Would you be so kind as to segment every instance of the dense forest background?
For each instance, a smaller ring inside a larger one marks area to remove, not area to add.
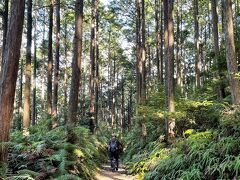
[[[239,109],[240,99],[239,69],[240,59],[240,4],[239,0],[133,0],[108,1],[92,0],[0,0],[0,57],[1,62],[0,91],[0,177],[7,179],[93,179],[95,169],[107,159],[106,146],[112,133],[116,133],[124,145],[123,161],[131,174],[141,179],[238,179],[240,167]]]

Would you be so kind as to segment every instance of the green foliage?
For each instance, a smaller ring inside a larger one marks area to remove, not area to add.
[[[11,134],[11,138],[12,146],[10,146],[10,151],[9,168],[14,174],[12,177],[16,179],[32,179],[40,177],[47,179],[51,177],[55,179],[91,179],[91,178],[99,163],[106,159],[105,148],[103,138],[100,140],[95,135],[91,135],[88,129],[78,126],[71,129],[72,136],[69,135],[68,130],[63,125],[52,130],[48,131],[48,122],[42,122],[30,129],[30,136],[24,137],[22,133],[17,131]],[[74,143],[70,141],[74,137]]]
[[[130,171],[129,173],[138,174],[140,179],[190,179],[230,179],[239,178],[240,162],[239,154],[240,150],[239,145],[240,141],[239,137],[240,133],[239,122],[240,114],[239,107],[227,107],[220,104],[208,101],[199,102],[193,101],[179,103],[178,107],[186,114],[177,120],[183,124],[183,118],[189,122],[184,125],[186,130],[182,131],[184,136],[177,138],[175,143],[170,146],[168,146],[164,143],[162,135],[164,131],[155,124],[155,129],[151,129],[151,125],[147,125],[157,121],[145,122],[147,126],[148,132],[145,143],[144,141],[135,140],[140,131],[139,127],[136,125],[126,138],[129,141],[127,154],[125,156],[125,160]]]

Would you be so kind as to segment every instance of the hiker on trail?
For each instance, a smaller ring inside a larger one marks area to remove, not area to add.
[[[117,171],[118,170],[119,162],[119,154],[121,153],[122,149],[122,145],[117,139],[116,135],[114,134],[113,134],[109,142],[108,148],[109,152],[110,159],[111,163],[111,168],[115,168],[116,169],[112,169]],[[115,167],[114,162],[114,158],[116,162],[116,167]]]

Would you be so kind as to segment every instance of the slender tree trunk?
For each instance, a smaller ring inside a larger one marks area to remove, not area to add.
[[[3,55],[4,49],[6,45],[6,39],[8,27],[8,22],[9,6],[9,0],[4,0],[4,8],[2,25],[3,31],[3,39],[2,43],[3,41],[2,48],[2,62],[1,67],[3,67],[3,62],[4,64],[3,59]]]
[[[99,60],[100,62],[99,55],[99,0],[96,0],[97,7],[96,8],[96,77],[95,90],[95,94],[96,98],[95,99],[95,118],[96,128],[98,127],[98,121],[99,105]],[[95,129],[96,132],[97,129]]]
[[[128,128],[129,132],[132,126],[132,111],[133,103],[132,96],[133,92],[132,91],[132,87],[130,87],[129,95],[128,106]]]
[[[161,37],[160,42],[161,43],[160,46],[160,60],[161,58],[160,65],[160,73],[161,71],[160,76],[161,77],[160,81],[162,85],[164,84],[163,73],[163,68],[164,60],[163,51],[164,53],[163,48],[163,4],[161,0],[160,4],[161,4],[160,8],[161,6],[160,20],[160,24],[161,22],[160,27],[160,33]]]
[[[37,117],[36,100],[36,88],[37,68],[37,40],[37,14],[35,11],[35,15],[34,32],[34,54],[33,75],[33,92],[32,109],[32,124],[35,125],[36,123]]]
[[[122,91],[121,96],[122,94],[121,101],[121,128],[123,133],[125,130],[125,125],[126,127],[125,122],[125,95],[124,97],[125,90],[124,86],[125,86],[124,78],[122,75]]]
[[[60,79],[59,75],[59,71],[60,47],[60,0],[56,0],[56,10],[55,8],[56,16],[56,48],[54,65],[54,82],[53,99],[53,121],[52,126],[53,128],[57,126],[57,122],[58,106],[58,93],[59,79]]]
[[[173,15],[173,0],[164,0],[164,10],[165,18],[164,16],[165,22],[165,54],[166,52],[165,57],[168,62],[165,64],[167,64],[166,68],[167,74],[166,78],[167,82],[166,81],[167,89],[167,103],[168,111],[171,112],[175,112],[174,97],[174,34]],[[172,118],[168,118],[166,124],[166,139],[168,143],[175,135],[174,129],[175,127],[175,119]]]
[[[164,53],[165,69],[165,84],[167,85],[168,69],[167,70],[168,65],[167,52],[168,54],[167,48],[168,50],[168,40],[169,42],[168,35],[168,0],[164,0],[163,2],[164,16]]]
[[[41,68],[41,108],[44,109],[45,109],[45,79],[46,81],[45,77],[46,79],[45,74],[45,64],[46,63],[42,63]],[[45,33],[46,29],[45,27],[46,19],[45,12],[44,10],[43,21],[43,31],[42,44],[44,44],[45,40]],[[43,49],[42,47],[42,56],[41,56],[43,60],[43,62],[47,61],[46,60],[44,47]]]
[[[161,82],[161,69],[160,65],[161,65],[160,61],[161,61],[160,57],[161,41],[161,36],[159,28],[160,28],[159,21],[160,23],[160,4],[159,0],[155,0],[155,25],[156,23],[155,27],[156,41],[156,53],[157,69],[157,73],[158,81]]]
[[[141,62],[142,70],[140,67],[141,75],[142,73],[142,77],[141,80],[142,78],[141,97],[141,104],[145,104],[146,98],[146,42],[145,44],[146,39],[145,20],[145,0],[140,0],[142,1],[141,4],[141,12],[142,10],[141,15],[142,15],[141,20],[141,22],[142,20],[141,25],[142,23],[141,32],[142,30],[141,35],[142,42],[141,47]]]
[[[111,117],[112,127],[115,128],[116,126],[116,111],[115,106],[116,102],[115,93],[115,79],[116,71],[115,60],[116,62],[115,58],[113,58],[113,62],[111,62],[110,71],[110,75],[111,73],[110,77],[111,81],[110,80],[111,84]]]
[[[95,104],[94,106],[95,100],[95,91],[94,93],[95,87],[94,89],[95,81],[94,83],[95,77],[95,67],[96,69],[95,60],[95,31],[96,13],[96,0],[92,0],[91,3],[91,32],[90,49],[90,57],[91,65],[90,63],[91,68],[90,77],[90,105],[89,109],[90,121],[90,130],[93,134],[94,132],[96,127],[96,123],[94,117],[95,119]]]
[[[140,105],[144,105],[146,101],[146,45],[145,41],[146,37],[145,22],[145,0],[136,0],[136,20],[136,47],[137,57],[136,55],[137,61],[137,104]],[[141,128],[141,136],[145,141],[146,135],[147,137],[147,132],[145,124],[144,125],[143,120],[140,124]]]
[[[25,73],[25,81],[24,96],[24,100],[23,119],[23,133],[24,135],[28,135],[29,134],[28,130],[30,126],[31,118],[30,119],[31,112],[31,108],[30,110],[31,103],[30,99],[31,93],[30,94],[31,88],[31,58],[32,52],[31,54],[32,42],[32,0],[28,0],[27,5],[27,46],[26,60]]]
[[[113,125],[111,113],[111,106],[112,108],[111,104],[112,102],[111,99],[112,101],[111,91],[112,93],[111,89],[111,85],[112,75],[111,77],[112,69],[111,52],[111,28],[108,33],[109,34],[108,37],[109,35],[108,40],[108,110],[109,118],[109,122],[111,122],[112,127]]]
[[[17,73],[19,63],[21,43],[22,39],[22,35],[24,16],[24,11],[25,1],[21,0],[15,1],[16,0],[11,0],[11,16],[10,16],[8,32],[7,33],[6,44],[3,57],[4,63],[2,70],[2,74],[0,80],[1,84],[0,89],[0,143],[6,142],[9,140],[10,130],[10,126],[13,113],[14,101],[16,85],[17,77]],[[7,161],[7,150],[6,146],[0,144],[0,164]]]
[[[201,83],[200,85],[200,55],[199,38],[199,25],[198,18],[199,14],[198,9],[198,0],[194,0],[194,18],[195,28],[194,26],[195,32],[195,82],[196,88],[200,87]]]
[[[141,81],[140,66],[141,50],[141,38],[140,36],[141,32],[140,34],[141,26],[141,13],[140,4],[140,0],[135,0],[136,8],[136,65],[137,81],[136,79],[137,83],[137,101],[138,105],[140,103],[141,95]]]
[[[213,32],[214,44],[215,60],[218,66],[218,75],[220,79],[221,80],[223,76],[220,69],[219,54],[219,39],[218,26],[218,22],[217,5],[217,0],[211,0],[212,14],[212,24]],[[218,95],[220,99],[221,99],[225,97],[225,93],[224,88],[222,84],[222,82],[218,87]]]
[[[240,102],[240,86],[239,81],[236,77],[236,73],[238,73],[236,58],[235,46],[234,41],[234,37],[233,20],[232,5],[232,1],[230,0],[226,0],[225,3],[224,15],[225,23],[225,35],[226,51],[226,55],[228,70],[228,76],[230,84],[231,93],[232,99],[233,104],[239,104]]]
[[[50,0],[49,19],[49,26],[48,43],[48,64],[47,81],[47,102],[48,116],[51,117],[52,115],[52,83],[53,65],[53,58],[52,45],[53,25],[53,0]]]
[[[68,123],[67,122],[67,108],[66,110],[67,104],[67,96],[68,84],[67,86],[68,78],[68,73],[67,68],[68,60],[67,55],[68,51],[67,40],[67,23],[65,20],[64,33],[64,58],[65,62],[64,75],[64,88],[63,86],[64,90],[64,124]]]
[[[180,14],[179,10],[181,6],[179,1],[180,1],[182,0],[177,0],[177,8],[176,12],[177,20],[177,25],[176,40],[176,61],[177,71],[176,75],[177,79],[177,84],[180,88],[181,86],[181,65],[180,50]]]
[[[83,0],[76,0],[75,7],[75,27],[74,46],[74,54],[72,64],[72,73],[71,86],[69,102],[69,115],[68,119],[69,123],[74,124],[76,124],[77,120],[78,100],[79,88],[80,84],[81,70],[82,48],[82,39],[83,19]]]
[[[23,66],[23,60],[21,57],[20,64],[20,77],[19,82],[20,86],[19,91],[18,109],[18,120],[16,121],[19,121],[15,124],[17,124],[17,130],[19,130],[20,131],[22,127],[22,116],[23,108],[22,104],[23,105],[22,101],[23,99],[23,95],[22,97],[23,93],[23,70],[24,72],[23,68],[24,64]]]

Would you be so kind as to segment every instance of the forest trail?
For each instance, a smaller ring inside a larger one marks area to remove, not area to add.
[[[120,163],[119,167],[120,167],[118,171],[116,172],[112,172],[110,165],[110,163],[105,164],[101,165],[99,172],[96,175],[95,180],[134,180],[137,179],[133,176],[129,175],[127,175],[127,172],[123,165],[123,164]]]

